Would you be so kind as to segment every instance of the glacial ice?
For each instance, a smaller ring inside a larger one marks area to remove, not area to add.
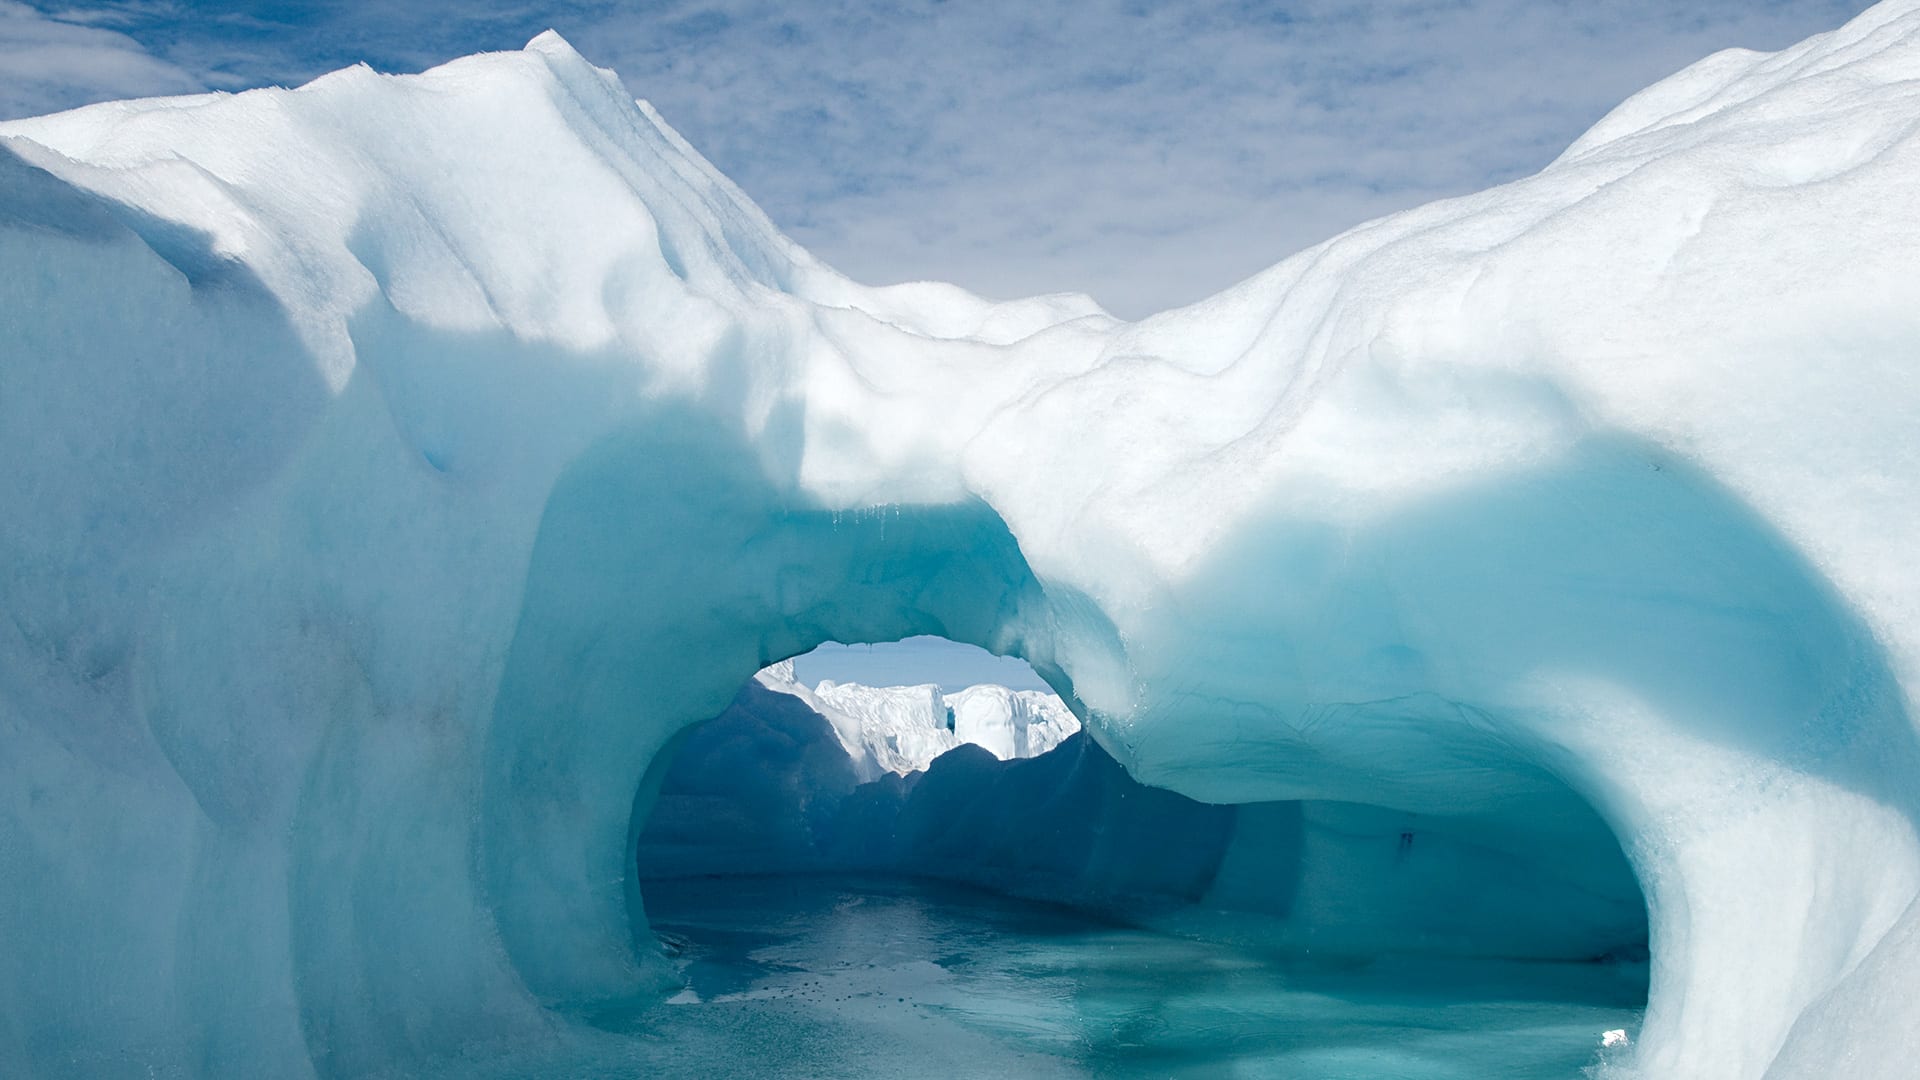
[[[1075,295],[992,303],[939,283],[860,287],[800,251],[650,110],[555,36],[403,78],[352,67],[298,88],[114,103],[0,127],[0,792],[0,1071],[12,1075],[336,1075],[391,1070],[553,1035],[553,1007],[666,992],[631,853],[682,731],[721,712],[752,673],[819,644],[937,634],[1029,660],[1133,780],[1210,804],[1309,802],[1422,820],[1571,865],[1617,841],[1645,894],[1652,961],[1649,1009],[1619,1070],[1656,1078],[1904,1077],[1920,1047],[1916,698],[1920,691],[1920,381],[1912,364],[1920,317],[1920,2],[1891,0],[1779,54],[1720,53],[1630,99],[1537,176],[1359,226],[1204,302],[1129,325]],[[1368,880],[1338,849],[1300,865],[1303,893]],[[1462,932],[1551,920],[1507,895]],[[1357,934],[1392,931],[1410,908],[1386,896]],[[1228,879],[1269,889],[1257,864]]]
[[[795,696],[829,721],[836,739],[852,760],[862,782],[877,779],[882,772],[905,774],[926,769],[933,759],[962,744],[980,745],[1001,760],[1038,756],[1080,729],[1078,721],[1060,698],[1049,692],[1015,690],[995,684],[976,684],[947,695],[933,684],[876,687],[825,680],[810,688],[796,681],[791,661],[782,661],[754,676],[766,688]]]

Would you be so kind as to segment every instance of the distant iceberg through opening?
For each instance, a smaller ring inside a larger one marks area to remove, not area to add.
[[[937,761],[952,753],[984,765],[1035,759],[1059,747],[1082,730],[1079,720],[1025,662],[931,636],[854,651],[836,643],[759,671],[722,714],[689,730],[661,757],[670,759],[639,840],[639,867],[642,880],[707,873],[740,874],[850,870],[892,872],[908,870],[895,833],[909,794]],[[894,681],[872,685],[823,677],[863,673]],[[996,682],[971,683],[970,675],[997,675],[1025,689]]]

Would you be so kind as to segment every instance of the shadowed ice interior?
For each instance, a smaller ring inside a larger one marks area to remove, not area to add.
[[[1551,816],[1441,815],[1319,799],[1210,804],[1136,782],[1026,665],[927,637],[896,645],[828,647],[759,672],[718,716],[686,730],[655,765],[635,855],[648,922],[684,988],[657,1007],[598,1012],[602,1026],[665,1032],[675,1051],[719,1072],[768,1067],[933,1075],[995,1063],[1023,1074],[1203,1075],[1232,1063],[1247,1076],[1335,1068],[1352,1077],[1567,1076],[1628,1041],[1646,1001],[1646,904],[1617,839],[1571,791]],[[825,1051],[843,1035],[875,1058],[865,1064]],[[961,684],[982,673],[1028,689]],[[910,684],[873,686],[826,677],[831,673]]]

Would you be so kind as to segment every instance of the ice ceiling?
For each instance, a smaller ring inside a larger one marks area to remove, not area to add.
[[[0,127],[0,741],[0,1071],[351,1075],[548,1031],[550,1008],[658,988],[631,856],[654,765],[679,730],[720,712],[755,670],[829,640],[881,641],[930,632],[1025,658],[1082,713],[1092,737],[1139,780],[1213,803],[1327,798],[1437,816],[1528,850],[1578,853],[1595,811],[1631,861],[1647,899],[1654,972],[1637,1068],[1648,1077],[1898,1076],[1912,1058],[1920,948],[1915,702],[1920,686],[1920,373],[1920,7],[1894,0],[1782,54],[1720,53],[1629,100],[1537,177],[1364,225],[1200,304],[1129,325],[1070,295],[992,304],[941,284],[859,287],[801,252],[649,110],[556,37],[399,79],[351,68],[299,89],[113,104]]]

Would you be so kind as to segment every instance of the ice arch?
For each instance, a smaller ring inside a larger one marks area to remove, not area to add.
[[[1857,958],[1858,941],[1896,914],[1872,900],[1907,890],[1908,867],[1858,863],[1850,853],[1904,835],[1914,808],[1902,775],[1919,763],[1901,696],[1878,646],[1811,569],[1713,482],[1636,444],[1601,437],[1578,445],[1544,467],[1412,506],[1358,530],[1278,515],[1253,521],[1221,544],[1219,556],[1159,600],[1182,617],[1123,635],[1077,598],[1055,605],[997,515],[983,503],[845,513],[790,509],[753,494],[755,470],[705,440],[677,441],[653,425],[585,455],[562,476],[546,509],[490,735],[485,846],[497,924],[524,980],[551,1003],[615,995],[633,984],[632,788],[678,730],[720,709],[740,673],[830,639],[941,633],[1035,658],[1064,691],[1081,666],[1128,672],[1128,713],[1090,712],[1090,728],[1141,778],[1214,803],[1341,799],[1458,821],[1462,832],[1504,834],[1516,851],[1596,852],[1589,801],[1618,828],[1649,892],[1657,969],[1647,1036],[1682,1069],[1764,1066],[1737,1056],[1756,1013],[1797,1011],[1803,990],[1777,972],[1781,957],[1838,968]],[[1765,898],[1797,878],[1865,901],[1810,909]],[[1673,1000],[1731,1001],[1741,1001],[1724,1031],[1664,1005]],[[705,545],[757,555],[714,564]]]
[[[1571,796],[1598,806],[1634,861],[1650,901],[1655,973],[1639,1065],[1649,1076],[1807,1077],[1841,1053],[1858,1076],[1906,1069],[1920,853],[1914,832],[1920,581],[1906,542],[1920,527],[1911,342],[1920,339],[1919,10],[1896,0],[1780,55],[1718,55],[1627,102],[1537,177],[1362,226],[1194,307],[1123,325],[1075,296],[992,304],[939,284],[863,289],[801,252],[647,109],[555,37],[399,80],[352,68],[296,90],[118,104],[0,126],[0,462],[0,791],[0,1068],[18,1073],[359,1074],[553,1029],[542,1006],[646,987],[630,931],[625,844],[642,777],[675,728],[711,714],[756,667],[827,638],[935,632],[1025,656],[1083,706],[1090,730],[1136,777],[1205,799],[1341,798],[1551,832]]]
[[[489,733],[484,854],[497,923],[529,986],[553,1001],[614,995],[631,989],[633,948],[645,944],[630,852],[646,807],[646,776],[676,733],[720,711],[743,680],[768,662],[805,652],[825,640],[890,639],[928,632],[1050,661],[1057,619],[1073,617],[1049,603],[1003,523],[985,504],[885,507],[847,513],[783,505],[750,458],[669,416],[596,444],[562,475],[545,510]],[[1092,642],[1111,635],[1088,615],[1077,619],[1076,637]],[[1070,692],[1070,680],[1054,665],[1053,680]]]

